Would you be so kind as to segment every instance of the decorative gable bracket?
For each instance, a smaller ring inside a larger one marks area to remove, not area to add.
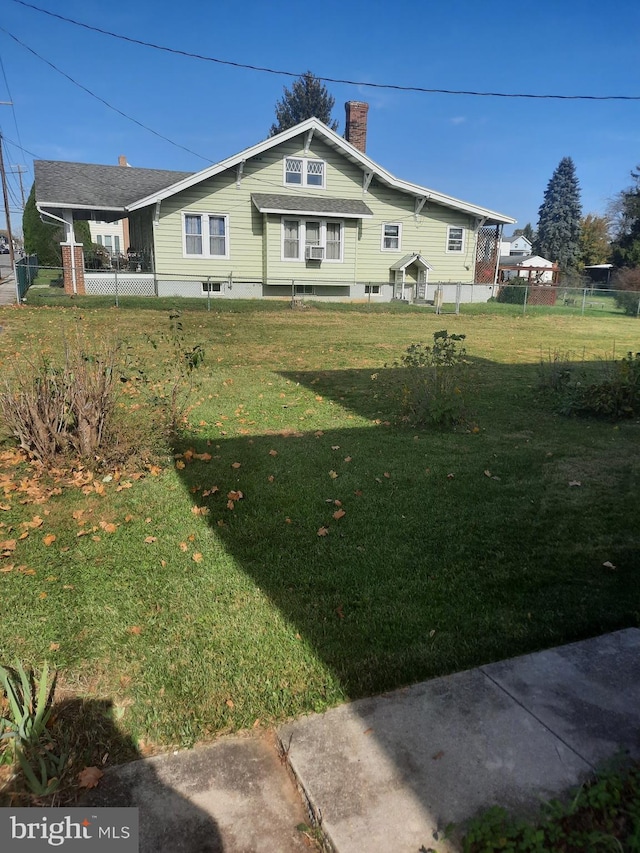
[[[236,189],[240,189],[241,183],[244,167],[246,161],[242,160],[237,164],[236,171]]]
[[[304,152],[305,156],[309,154],[310,147],[314,132],[312,127],[307,133],[305,137]]]
[[[414,214],[414,218],[417,223],[418,217],[422,209],[427,201],[429,197],[427,195],[422,197],[416,197],[415,201]]]
[[[157,226],[159,222],[161,205],[161,200],[158,200],[155,205],[154,215],[153,220],[153,226]]]
[[[370,185],[374,175],[373,171],[365,171],[363,175],[363,194],[366,194]]]

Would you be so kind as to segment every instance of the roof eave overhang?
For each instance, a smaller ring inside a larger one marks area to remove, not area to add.
[[[128,205],[127,210],[131,211],[151,205],[218,174],[268,150],[276,145],[312,130],[322,136],[324,140],[366,171],[371,172],[381,181],[389,186],[419,198],[425,198],[438,204],[469,214],[485,221],[485,224],[514,224],[517,220],[495,211],[479,207],[421,186],[400,180],[396,178],[321,122],[313,117],[283,132],[267,139],[239,153],[165,188],[160,192],[145,197]]]

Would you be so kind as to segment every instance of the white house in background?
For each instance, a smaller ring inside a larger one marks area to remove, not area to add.
[[[108,251],[110,255],[121,255],[127,252],[128,247],[125,240],[123,224],[123,219],[111,222],[99,221],[89,221],[89,226],[92,242],[101,245]]]
[[[525,279],[529,282],[539,284],[548,284],[557,283],[559,270],[558,265],[540,256],[532,255],[523,257],[503,255],[500,259],[499,268],[499,282],[506,282],[515,278]]]
[[[527,256],[531,256],[532,252],[532,244],[524,235],[514,235],[510,237],[503,237],[501,242],[500,251],[500,256],[518,256],[522,257]]]

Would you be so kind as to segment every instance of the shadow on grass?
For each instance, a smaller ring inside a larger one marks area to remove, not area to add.
[[[197,511],[208,512],[213,530],[233,557],[333,673],[345,697],[359,697],[437,675],[635,623],[636,617],[626,589],[633,566],[633,513],[627,497],[636,476],[612,446],[605,462],[600,447],[575,456],[585,426],[536,409],[526,380],[535,385],[534,367],[491,366],[492,405],[482,408],[483,418],[493,417],[490,430],[446,432],[399,429],[384,419],[389,406],[371,395],[371,371],[286,372],[282,375],[311,389],[315,394],[372,421],[368,427],[228,438],[205,437],[192,442],[181,476]],[[592,477],[589,489],[568,491],[568,482],[579,479],[582,464],[607,470],[607,478]],[[620,566],[616,574],[593,570],[607,559]],[[212,463],[198,462],[198,454],[213,454]],[[207,495],[213,476],[219,491]]]
[[[123,735],[115,721],[112,702],[107,700],[86,700],[74,698],[54,703],[49,732],[56,754],[67,755],[66,767],[57,791],[48,797],[36,798],[31,794],[21,771],[0,790],[0,805],[46,807],[75,806],[100,807],[138,807],[140,850],[144,853],[180,850],[198,851],[204,853],[223,853],[224,846],[216,821],[207,813],[195,806],[162,778],[151,761],[139,761],[142,757],[132,740]],[[89,767],[103,768],[110,767],[92,790],[87,790],[79,786],[78,774]],[[113,768],[126,763],[127,767]]]

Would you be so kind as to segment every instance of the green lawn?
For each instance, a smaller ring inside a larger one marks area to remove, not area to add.
[[[225,731],[271,721],[468,667],[640,623],[639,423],[567,419],[556,414],[537,393],[537,362],[555,350],[592,360],[640,349],[640,321],[611,314],[583,317],[537,312],[466,313],[439,317],[416,310],[289,310],[260,303],[229,303],[214,311],[184,310],[181,319],[187,340],[204,345],[206,356],[182,443],[164,456],[159,474],[151,452],[146,476],[136,479],[124,471],[98,484],[38,480],[8,452],[1,461],[2,537],[16,542],[0,563],[0,662],[55,663],[66,695],[112,700],[121,731],[136,741],[163,747],[192,742]],[[384,392],[389,364],[412,342],[427,341],[441,327],[464,335],[472,363],[467,426],[447,433],[397,425],[393,403]],[[146,337],[167,331],[167,313],[143,308],[97,308],[86,302],[77,308],[27,307],[2,310],[0,355],[5,376],[30,347],[54,351],[77,328],[93,340],[116,334],[155,380],[168,368]],[[150,393],[123,382],[122,408],[144,428]]]

